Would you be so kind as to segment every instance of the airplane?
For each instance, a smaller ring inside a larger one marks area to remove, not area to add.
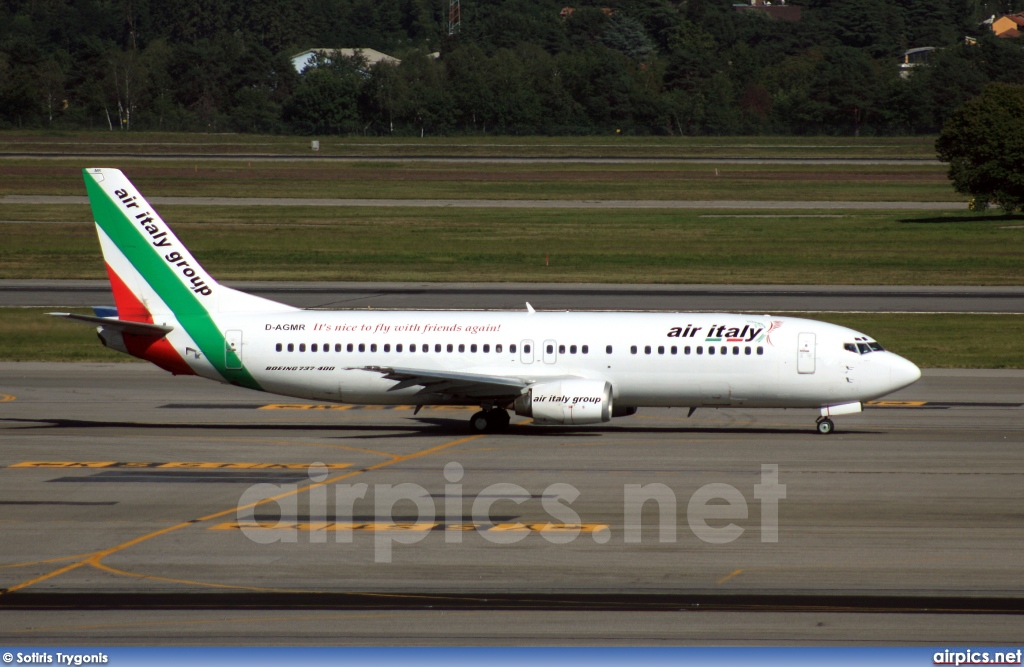
[[[880,398],[916,382],[922,373],[914,363],[885,349],[868,335],[839,325],[799,318],[733,313],[537,312],[528,302],[524,311],[327,311],[303,310],[229,288],[214,280],[120,170],[88,167],[82,170],[116,307],[97,307],[92,315],[49,313],[94,326],[104,346],[150,362],[174,375],[191,375],[274,394],[326,402],[413,406],[451,405],[480,407],[468,422],[472,432],[498,432],[510,424],[509,409],[542,425],[600,424],[651,407],[706,408],[810,408],[818,411],[816,430],[823,435],[834,432],[833,416],[860,413],[864,401]]]

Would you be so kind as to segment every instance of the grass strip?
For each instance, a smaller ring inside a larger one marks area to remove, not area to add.
[[[663,136],[519,137],[484,136],[446,137],[311,137],[268,135],[86,131],[70,132],[8,130],[0,133],[0,152],[75,153],[198,154],[240,154],[349,156],[419,156],[582,157],[757,157],[935,158],[934,137],[667,137]],[[320,146],[316,154],[310,149],[313,138],[319,140]]]
[[[863,211],[713,211],[681,210],[255,207],[164,206],[160,212],[208,270],[222,280],[675,283],[703,284],[1022,285],[1020,258],[1024,252],[1024,216]],[[9,206],[0,207],[9,220],[80,220],[82,224],[0,224],[0,278],[103,279],[105,272],[87,206]]]
[[[603,164],[442,163],[432,162],[343,162],[197,161],[106,158],[99,161],[105,166],[121,168],[146,196],[181,196],[325,198],[611,200],[689,200],[852,201],[965,201],[964,197],[954,192],[942,165],[681,164],[677,163]],[[17,159],[0,161],[3,194],[38,195],[84,195],[81,171],[83,159]]]

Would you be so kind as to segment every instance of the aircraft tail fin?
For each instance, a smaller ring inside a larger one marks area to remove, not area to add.
[[[244,364],[246,341],[234,315],[295,312],[296,308],[222,286],[204,269],[139,192],[118,169],[84,169],[84,178],[116,306],[114,319],[98,313],[96,317],[78,316],[69,319],[99,324],[100,339],[109,347],[149,361],[175,374],[195,374],[255,389],[262,389]]]
[[[152,323],[154,316],[182,318],[232,313],[288,312],[295,308],[220,285],[201,265],[121,171],[116,169],[89,168],[84,170],[84,178],[117,308],[119,319]]]

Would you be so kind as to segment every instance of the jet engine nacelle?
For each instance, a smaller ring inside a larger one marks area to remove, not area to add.
[[[613,411],[612,385],[604,380],[563,380],[533,385],[528,392],[518,397],[513,405],[517,415],[533,418],[535,424],[567,424],[576,425],[606,422],[611,419]]]

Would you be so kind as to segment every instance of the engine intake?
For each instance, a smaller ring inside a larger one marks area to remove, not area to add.
[[[609,421],[613,414],[612,386],[609,382],[598,380],[565,380],[556,382],[540,383],[532,386],[528,392],[518,397],[513,405],[517,415],[533,418],[535,424],[563,424],[578,425],[605,422]]]

